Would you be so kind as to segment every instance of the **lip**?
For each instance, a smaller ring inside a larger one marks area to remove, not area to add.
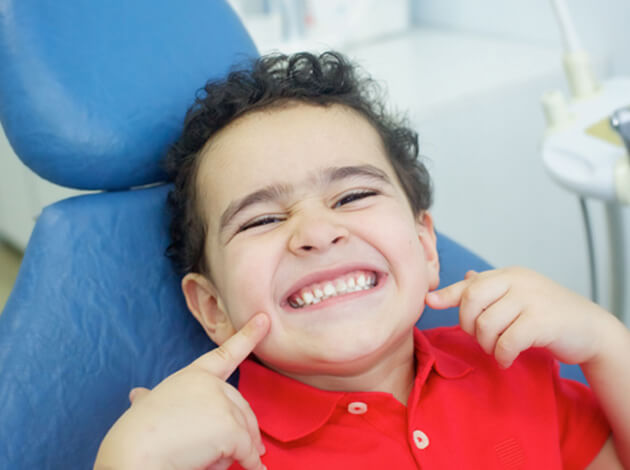
[[[287,290],[283,293],[280,303],[283,308],[291,308],[287,300],[290,295],[302,288],[310,284],[319,283],[337,278],[353,271],[362,270],[375,272],[377,277],[377,284],[373,290],[378,288],[382,284],[381,281],[386,275],[382,270],[372,265],[363,263],[359,264],[349,264],[330,269],[314,272],[307,275],[301,278],[297,281]],[[343,297],[351,297],[360,291]]]

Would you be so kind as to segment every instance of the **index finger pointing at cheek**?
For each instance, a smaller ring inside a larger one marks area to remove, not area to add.
[[[225,381],[234,371],[248,356],[267,334],[269,330],[270,321],[267,315],[260,313],[255,315],[238,331],[221,345],[215,349],[201,356],[192,363],[200,367]]]
[[[436,309],[444,309],[459,306],[460,304],[463,293],[470,283],[470,280],[466,279],[455,283],[441,289],[428,293],[426,297],[426,302],[429,307]]]

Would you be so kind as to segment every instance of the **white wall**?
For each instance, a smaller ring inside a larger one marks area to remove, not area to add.
[[[425,142],[424,152],[437,161],[434,173],[438,189],[435,211],[448,233],[464,236],[467,244],[497,265],[521,264],[532,267],[584,295],[589,295],[588,269],[584,233],[577,197],[554,185],[543,170],[537,145],[544,127],[539,101],[540,94],[550,88],[566,88],[560,67],[561,40],[549,0],[480,0],[473,2],[462,0],[415,0],[412,4],[415,23],[457,31],[467,31],[500,41],[516,40],[557,50],[558,69],[544,77],[527,77],[521,91],[496,88],[490,93],[472,96],[442,108],[433,119],[418,121],[418,129]],[[583,45],[596,60],[599,77],[630,75],[630,27],[630,2],[626,0],[567,0]],[[607,305],[608,247],[602,205],[592,200],[589,204],[593,214],[602,304]],[[626,239],[630,241],[630,210],[626,207],[623,212]],[[459,194],[451,194],[441,189],[444,185],[457,187]],[[630,299],[626,298],[626,318],[630,318]],[[626,253],[626,266],[630,266],[630,253]],[[461,76],[463,84],[468,78]]]
[[[550,0],[412,0],[412,7],[415,24],[438,26],[493,35],[499,38],[511,38],[535,43],[560,46],[561,39],[551,5]],[[594,55],[610,58],[611,71],[620,74],[630,75],[630,53],[627,48],[630,43],[630,0],[566,0],[584,47]]]

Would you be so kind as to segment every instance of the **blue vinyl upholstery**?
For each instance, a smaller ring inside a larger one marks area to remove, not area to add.
[[[194,91],[210,79],[222,77],[230,65],[257,56],[256,48],[236,16],[224,0],[190,0],[174,3],[170,0],[74,0],[61,2],[53,0],[0,0],[0,104],[0,119],[11,144],[24,163],[41,176],[60,185],[84,189],[122,189],[146,184],[165,179],[155,156],[161,155],[180,132],[185,111],[192,104]]]
[[[74,0],[68,3],[49,0],[0,0],[0,121],[17,155],[38,174],[56,183],[78,188],[100,189],[105,192],[68,199],[47,207],[39,218],[27,248],[17,281],[0,319],[0,463],[1,469],[90,469],[101,438],[128,405],[127,396],[132,386],[153,386],[213,346],[186,309],[179,287],[179,277],[163,254],[168,243],[166,197],[168,183],[132,189],[128,188],[160,182],[165,178],[158,164],[167,146],[177,136],[195,91],[211,78],[224,76],[230,65],[257,54],[255,46],[233,12],[223,0],[188,0],[176,3],[169,0]],[[484,270],[488,264],[442,234],[439,239],[443,286],[462,278],[468,269]],[[457,323],[457,309],[443,312],[426,311],[420,322],[421,328]]]

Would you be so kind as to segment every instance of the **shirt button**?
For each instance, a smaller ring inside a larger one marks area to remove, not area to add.
[[[366,413],[368,408],[366,403],[362,402],[352,402],[348,405],[348,409],[347,407],[349,413],[358,415]]]
[[[413,433],[413,438],[414,442],[418,449],[422,449],[420,450],[426,449],[429,445],[429,439],[427,435],[423,432],[419,430],[415,430]]]

